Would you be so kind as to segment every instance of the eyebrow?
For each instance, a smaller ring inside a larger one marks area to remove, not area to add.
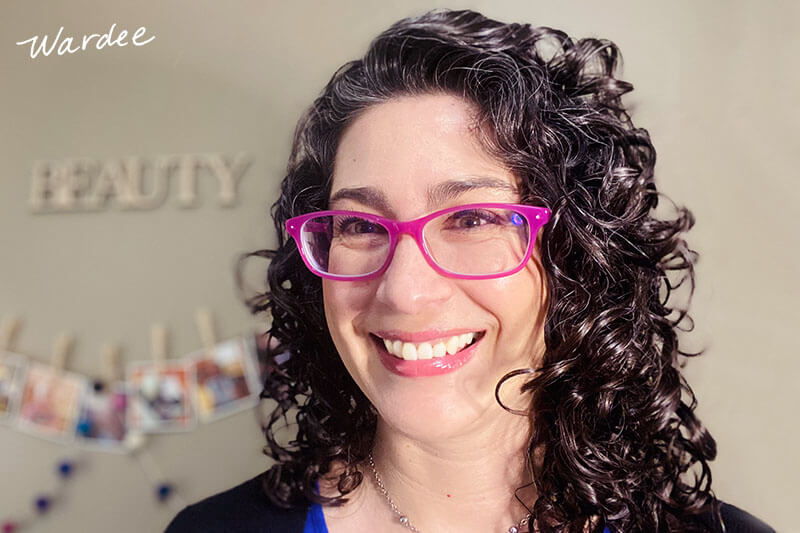
[[[493,178],[476,176],[463,179],[454,179],[439,183],[427,191],[427,203],[429,208],[440,205],[448,201],[456,198],[467,192],[482,189],[487,189],[514,194],[518,193],[516,188],[504,181]],[[389,204],[388,200],[383,192],[373,187],[357,187],[353,188],[342,188],[332,195],[329,201],[329,205],[348,199],[354,201],[388,215],[394,217],[393,211]]]
[[[329,206],[343,200],[349,199],[393,217],[395,217],[386,197],[381,191],[372,187],[358,187],[354,188],[342,188],[332,195],[329,201]]]
[[[486,177],[475,176],[464,179],[449,180],[438,184],[428,191],[427,200],[429,207],[437,206],[442,204],[449,200],[454,199],[467,192],[480,189],[491,189],[500,192],[507,192],[513,194],[517,194],[517,189],[513,186],[504,181],[498,179]]]

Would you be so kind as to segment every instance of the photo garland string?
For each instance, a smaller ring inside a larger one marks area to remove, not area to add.
[[[62,496],[67,482],[85,460],[87,450],[127,453],[136,459],[160,502],[169,502],[178,510],[186,506],[145,448],[145,435],[155,433],[184,432],[192,429],[198,421],[205,423],[257,406],[265,372],[264,360],[260,355],[266,338],[262,333],[216,342],[211,315],[207,309],[200,309],[195,316],[204,348],[177,359],[167,358],[167,329],[162,325],[154,325],[151,331],[153,360],[132,362],[127,365],[124,379],[120,379],[118,347],[109,345],[103,354],[103,378],[93,379],[65,370],[67,358],[73,343],[72,337],[63,333],[56,342],[50,364],[45,364],[15,352],[13,346],[20,322],[17,317],[5,322],[0,333],[0,424],[40,438],[77,448],[73,458],[59,460],[56,465],[58,485],[54,489],[35,496],[32,507],[34,514],[18,517],[0,517],[2,533],[13,533],[28,526],[36,517],[45,514]]]

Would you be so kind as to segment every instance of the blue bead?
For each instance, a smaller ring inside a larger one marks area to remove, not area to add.
[[[40,496],[35,500],[35,504],[36,508],[39,513],[45,513],[49,509],[51,502],[50,498],[46,496]]]
[[[160,501],[164,501],[172,494],[173,488],[171,484],[167,483],[160,483],[157,488],[157,496]]]
[[[92,425],[91,421],[87,419],[84,419],[78,422],[77,429],[78,433],[83,436],[87,436],[91,433]]]
[[[69,461],[61,461],[58,466],[58,470],[61,477],[66,478],[72,474],[73,470],[73,463]]]

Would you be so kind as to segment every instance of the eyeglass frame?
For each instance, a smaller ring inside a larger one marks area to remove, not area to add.
[[[373,214],[351,210],[329,210],[312,212],[287,219],[285,229],[294,240],[302,259],[309,270],[319,277],[339,281],[364,281],[373,279],[382,275],[392,261],[400,235],[407,234],[414,239],[427,263],[438,273],[446,277],[468,280],[477,280],[494,279],[512,275],[522,270],[531,258],[539,230],[549,221],[551,212],[548,208],[521,204],[501,203],[474,203],[455,206],[436,211],[422,217],[408,221],[399,221]],[[467,209],[478,209],[481,208],[502,208],[518,212],[527,220],[529,231],[529,243],[524,257],[518,266],[508,272],[475,275],[452,272],[438,265],[427,248],[423,236],[423,228],[429,221],[447,213]],[[302,227],[307,221],[317,217],[342,215],[355,214],[366,220],[380,224],[388,230],[389,248],[386,259],[382,265],[371,273],[359,275],[344,275],[327,273],[318,269],[307,256],[302,237]]]

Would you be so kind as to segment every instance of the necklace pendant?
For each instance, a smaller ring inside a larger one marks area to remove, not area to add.
[[[518,529],[516,526],[512,526],[508,529],[508,533],[518,533],[519,530]]]
[[[405,516],[403,515],[399,517],[399,521],[402,525],[407,526],[409,522],[409,519]]]

